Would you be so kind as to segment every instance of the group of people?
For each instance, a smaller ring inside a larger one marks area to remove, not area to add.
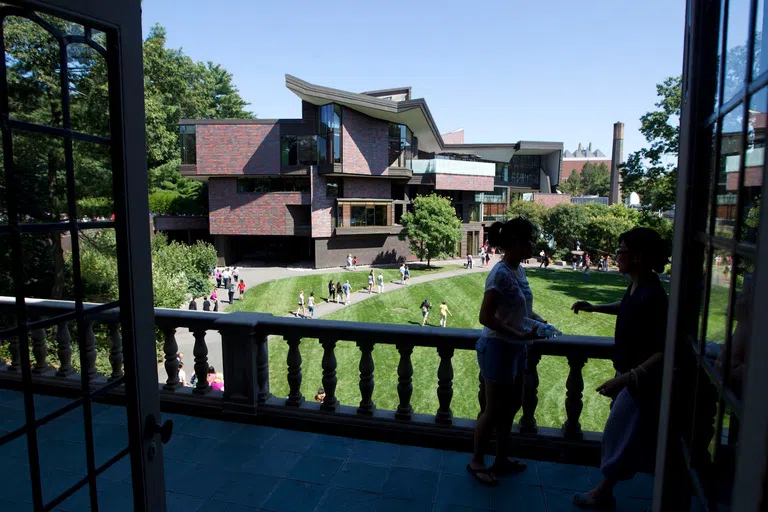
[[[368,278],[368,287],[367,289],[369,294],[373,293],[374,280],[376,283],[377,293],[381,294],[384,290],[384,280],[383,273],[380,271],[377,277],[373,269],[371,269]]]
[[[346,263],[345,268],[349,270],[357,270],[358,260],[357,256],[353,256],[352,254],[348,254],[347,258],[346,259]]]
[[[328,289],[329,293],[328,298],[328,302],[342,303],[348,305],[352,291],[351,286],[348,279],[343,285],[340,280],[335,282],[332,278],[328,284]]]
[[[207,371],[206,378],[208,383],[213,390],[218,391],[224,391],[224,382],[222,373],[217,373],[213,366],[209,366]],[[197,383],[197,376],[193,373],[192,377],[188,381],[184,368],[183,357],[183,353],[179,353],[178,356],[179,363],[178,374],[179,383],[184,387],[196,387]]]
[[[219,305],[218,296],[216,290],[214,289],[209,297],[208,295],[203,296],[202,310],[206,311],[219,312]],[[198,310],[196,298],[192,297],[188,307],[189,310]]]
[[[440,306],[440,321],[439,323],[441,327],[447,327],[447,318],[450,314],[451,318],[453,315],[449,310],[447,304],[445,300],[443,300]],[[432,305],[426,297],[420,306],[422,314],[422,326],[427,325],[429,313],[429,311],[432,307]]]
[[[620,245],[616,259],[620,272],[630,277],[631,281],[621,301],[609,304],[593,304],[580,300],[571,307],[574,313],[593,312],[616,316],[614,365],[617,375],[602,384],[595,391],[614,400],[603,434],[601,463],[602,481],[590,491],[573,496],[573,504],[581,508],[606,510],[615,508],[614,488],[619,481],[631,479],[636,472],[652,470],[658,426],[668,298],[659,278],[668,260],[668,249],[657,232],[648,228],[635,228],[619,236]],[[504,223],[496,222],[488,230],[488,242],[504,254],[489,273],[479,316],[483,329],[475,347],[485,387],[485,406],[477,421],[474,434],[474,451],[466,469],[479,482],[491,486],[498,485],[498,476],[525,471],[525,462],[508,457],[506,441],[515,416],[522,404],[523,382],[529,343],[540,336],[535,326],[546,325],[546,320],[533,310],[534,298],[522,264],[534,251],[538,235],[538,228],[525,219],[517,218]],[[486,446],[496,432],[496,456],[492,465],[487,467],[484,460]]]
[[[401,277],[400,283],[401,285],[405,285],[409,284],[410,278],[410,270],[408,265],[403,263],[399,268],[399,270]]]
[[[243,279],[239,279],[239,270],[236,266],[231,269],[226,266],[223,270],[219,269],[214,269],[214,275],[217,289],[222,287],[227,291],[229,302],[232,305],[235,295],[239,292],[240,301],[244,299],[244,294],[246,287]]]

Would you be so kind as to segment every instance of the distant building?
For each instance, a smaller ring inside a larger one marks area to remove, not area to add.
[[[611,158],[605,155],[601,150],[597,149],[593,150],[591,142],[586,148],[580,143],[575,151],[572,152],[568,150],[564,150],[561,168],[560,183],[564,182],[573,172],[581,172],[583,167],[588,161],[596,164],[604,163],[611,170]]]

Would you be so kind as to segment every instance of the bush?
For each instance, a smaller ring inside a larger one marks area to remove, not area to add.
[[[164,215],[167,214],[172,214],[174,209],[174,202],[179,200],[181,197],[178,192],[166,190],[157,190],[149,195],[149,208],[152,213]]]
[[[114,211],[113,203],[111,198],[103,197],[95,197],[91,198],[85,198],[77,200],[77,209],[79,218],[86,217],[97,217],[110,218]]]

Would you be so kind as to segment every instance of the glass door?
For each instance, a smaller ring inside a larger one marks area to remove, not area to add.
[[[132,500],[134,510],[165,510],[163,462],[160,435],[167,441],[172,423],[160,428],[149,239],[140,1],[96,2],[85,0],[9,0],[0,5],[0,39],[6,55],[0,62],[0,126],[2,130],[2,167],[0,179],[0,272],[15,303],[14,316],[0,324],[0,339],[13,347],[15,364],[8,371],[17,374],[18,422],[0,431],[0,450],[14,461],[3,463],[19,470],[5,475],[29,491],[19,495],[36,510],[105,508],[105,504]],[[88,287],[84,246],[95,243],[118,258],[116,301],[99,300]],[[112,319],[108,333],[113,346],[111,375],[101,377],[92,358],[100,335],[96,321],[107,316]],[[54,372],[70,384],[66,399],[37,393],[37,381]],[[34,313],[35,303],[62,299],[73,305],[69,312],[42,318]],[[97,402],[99,396],[122,389],[126,407],[110,407]],[[56,326],[56,366],[48,365],[46,329]],[[128,473],[120,485],[100,478],[121,467]]]

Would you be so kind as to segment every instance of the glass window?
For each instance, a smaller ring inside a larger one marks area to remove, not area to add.
[[[747,72],[746,67],[747,40],[749,23],[750,0],[728,0],[728,22],[726,36],[725,70],[723,103],[727,103],[745,84]]]
[[[381,226],[388,226],[387,205],[382,204],[380,205],[375,205],[373,209],[374,211],[374,225]]]
[[[509,165],[508,178],[507,182],[511,185],[520,187],[537,188],[540,186],[541,155],[514,155],[511,160]]]
[[[389,166],[412,169],[412,161],[413,155],[412,144],[413,136],[411,130],[405,125],[390,123],[389,128]]]
[[[766,144],[766,134],[768,127],[768,88],[763,88],[752,96],[749,106],[749,114],[747,140],[745,156],[743,183],[741,189],[742,226],[740,237],[743,241],[753,244],[757,244],[762,188],[764,177],[764,168]]]
[[[196,125],[181,125],[179,128],[180,132],[181,152],[181,160],[182,164],[196,164]]]
[[[336,209],[336,226],[339,227],[344,227],[343,205],[338,205]]]
[[[724,117],[722,125],[720,166],[718,170],[715,212],[715,235],[733,239],[736,216],[739,170],[742,155],[741,144],[741,134],[743,106],[739,106]]]
[[[496,163],[496,168],[495,179],[498,181],[509,182],[509,163]]]
[[[342,111],[341,106],[334,104],[328,104],[318,108],[317,151],[319,164],[342,164],[342,159],[341,126],[342,120]]]
[[[389,226],[388,204],[350,204],[350,226],[358,227],[367,226]]]
[[[364,205],[350,205],[350,226],[365,226],[366,216],[366,209]]]
[[[254,177],[252,178],[241,178],[237,180],[237,189],[238,193],[259,193],[282,192],[295,192],[308,193],[310,188],[309,178],[297,178],[291,177],[287,178],[279,177]]]
[[[305,136],[285,135],[281,137],[281,166],[288,167],[312,165],[316,165],[318,161],[317,154],[317,141],[315,136]]]
[[[495,187],[493,193],[485,193],[481,192],[475,194],[475,202],[492,203],[498,203],[507,204],[507,197],[508,189],[505,187]]]
[[[341,191],[341,185],[340,181],[334,180],[329,179],[326,183],[326,198],[337,198],[343,195]]]

